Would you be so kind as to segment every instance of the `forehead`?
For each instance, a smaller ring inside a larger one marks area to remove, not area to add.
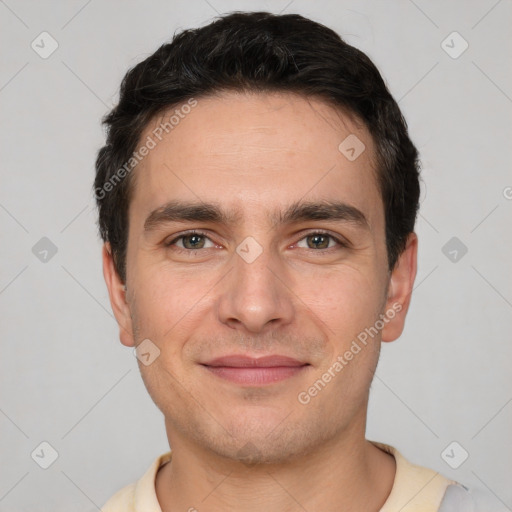
[[[224,204],[226,208],[250,215],[288,205],[299,200],[342,200],[366,211],[370,221],[379,213],[380,198],[375,179],[375,157],[373,140],[363,123],[321,100],[288,93],[246,93],[224,92],[213,96],[197,98],[195,106],[183,109],[177,106],[152,120],[145,129],[140,142],[145,143],[152,138],[154,146],[133,171],[136,179],[130,207],[130,219],[139,225],[144,215],[173,199],[193,200]]]

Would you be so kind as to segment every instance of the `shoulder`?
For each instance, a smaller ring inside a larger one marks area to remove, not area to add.
[[[460,484],[456,483],[448,486],[445,493],[438,512],[475,512],[475,504],[472,497],[469,492],[468,489]]]
[[[171,460],[171,452],[168,451],[155,459],[141,478],[137,481],[128,485],[117,492],[103,505],[100,512],[150,512],[161,511],[156,493],[155,482],[157,473],[161,466]]]
[[[438,472],[409,462],[396,448],[382,443],[371,442],[393,456],[396,462],[396,471],[394,483],[390,494],[380,512],[395,512],[399,509],[403,512],[472,512],[473,508],[464,508],[465,501],[461,501],[464,494],[468,494],[465,488],[456,482],[448,479]]]
[[[118,491],[105,503],[101,509],[101,512],[130,512],[134,511],[134,503],[135,491],[136,483],[133,483],[123,488]]]

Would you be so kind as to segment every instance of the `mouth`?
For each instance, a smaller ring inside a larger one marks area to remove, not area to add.
[[[209,372],[222,379],[238,384],[248,386],[259,386],[273,384],[295,376],[305,371],[305,369],[311,365],[286,356],[280,355],[273,355],[256,358],[243,355],[231,355],[217,358],[202,364]]]

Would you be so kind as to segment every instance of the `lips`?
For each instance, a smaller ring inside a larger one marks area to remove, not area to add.
[[[309,364],[284,355],[273,355],[256,358],[244,355],[230,355],[214,359],[202,364],[208,371],[221,378],[242,385],[255,386],[275,383],[294,376],[305,370]]]
[[[229,356],[220,357],[203,364],[213,367],[234,367],[247,368],[256,367],[260,368],[265,367],[293,367],[302,366],[307,364],[292,358],[282,355],[273,355],[256,358],[243,355],[227,355]]]

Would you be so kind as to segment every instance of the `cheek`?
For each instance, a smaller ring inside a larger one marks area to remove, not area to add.
[[[348,265],[330,272],[318,273],[309,279],[302,278],[296,292],[305,305],[324,323],[329,337],[334,337],[342,343],[349,341],[365,328],[373,324],[377,318],[382,308],[383,289],[378,276],[372,269]]]
[[[134,308],[140,340],[149,338],[160,350],[158,371],[167,371],[181,380],[185,379],[189,369],[190,359],[187,355],[188,343],[194,333],[202,329],[211,316],[215,294],[215,286],[219,278],[214,273],[184,272],[161,263],[152,263],[148,261],[146,265],[140,264],[140,269],[134,281],[137,292]]]
[[[163,345],[165,340],[171,337],[177,339],[176,333],[181,330],[183,325],[195,314],[195,309],[200,307],[201,293],[204,289],[198,282],[190,277],[184,278],[177,273],[168,271],[159,268],[141,265],[142,270],[134,279],[134,289],[136,289],[135,308],[140,335],[151,340],[158,345]]]
[[[176,417],[184,413],[174,408],[187,401],[188,390],[194,389],[188,366],[183,366],[183,350],[191,333],[205,316],[201,309],[205,304],[201,300],[206,290],[190,277],[184,278],[175,272],[171,273],[163,269],[145,267],[145,271],[141,272],[134,281],[137,291],[134,307],[134,316],[137,322],[139,341],[148,339],[155,344],[158,355],[150,365],[139,364],[141,375],[148,392],[159,408],[171,417]]]

